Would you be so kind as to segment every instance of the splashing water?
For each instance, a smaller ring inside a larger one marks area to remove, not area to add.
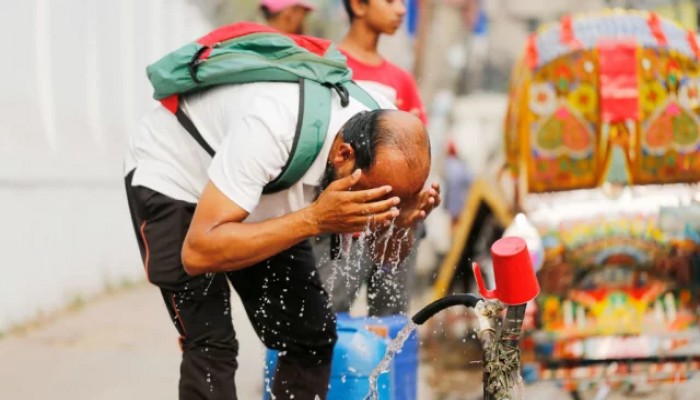
[[[404,344],[411,334],[411,333],[417,329],[417,325],[410,320],[401,330],[397,335],[396,338],[389,343],[384,357],[370,375],[369,380],[369,392],[365,399],[366,400],[378,400],[378,394],[377,383],[380,374],[388,372],[388,368],[396,353],[400,351]]]
[[[391,277],[395,275],[399,262],[398,258],[402,248],[407,245],[409,232],[405,230],[398,231],[393,221],[383,232],[373,231],[369,223],[356,239],[352,239],[352,235],[340,235],[340,253],[339,262],[335,263],[333,267],[324,279],[324,285],[329,293],[336,293],[336,286],[344,284],[346,295],[354,298],[363,284],[370,284],[365,280],[374,280],[384,285],[398,286]],[[388,238],[396,235],[397,244],[390,249]],[[369,263],[382,267],[375,269],[373,273],[369,275],[370,270]],[[323,255],[320,264],[327,263],[330,257]],[[375,295],[368,293],[368,298],[372,299]],[[393,291],[398,291],[399,287],[392,287]],[[389,274],[389,278],[381,277]]]

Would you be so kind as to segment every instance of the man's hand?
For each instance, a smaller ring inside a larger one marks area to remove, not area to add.
[[[440,194],[440,187],[437,183],[433,183],[430,188],[423,189],[410,203],[403,206],[399,216],[395,221],[394,228],[390,231],[385,229],[375,231],[373,238],[374,241],[372,258],[376,263],[396,265],[407,257],[414,242],[413,229],[417,223],[425,219],[433,209],[439,205],[441,201]]]
[[[396,221],[396,225],[400,228],[409,228],[413,227],[419,222],[423,220],[429,215],[431,211],[439,205],[441,201],[440,190],[439,184],[433,183],[430,187],[422,190],[411,203],[402,208],[399,217]]]
[[[380,228],[388,226],[392,220],[399,216],[398,206],[400,202],[399,197],[385,198],[393,188],[387,186],[361,191],[349,191],[360,179],[362,173],[359,169],[349,176],[338,180],[330,184],[313,204],[307,208],[308,216],[317,228],[319,233],[350,233],[361,232],[368,226]]]

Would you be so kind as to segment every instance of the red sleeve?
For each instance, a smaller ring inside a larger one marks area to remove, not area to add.
[[[401,92],[402,103],[400,109],[410,112],[417,112],[419,117],[426,126],[428,121],[418,90],[416,83],[412,76],[407,71],[403,71],[404,81],[401,86]]]

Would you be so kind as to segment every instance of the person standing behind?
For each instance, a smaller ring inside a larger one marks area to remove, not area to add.
[[[382,34],[392,35],[400,28],[407,10],[402,0],[342,0],[350,20],[350,29],[337,48],[346,56],[348,65],[352,71],[354,81],[383,95],[400,110],[409,112],[420,118],[423,123],[428,123],[415,81],[410,73],[385,59],[378,51],[378,43]],[[344,247],[333,243],[334,238],[328,235],[317,237],[314,243],[314,252],[319,264],[319,273],[329,293],[335,312],[348,312],[363,284],[367,285],[368,315],[379,316],[407,313],[409,304],[411,280],[415,268],[417,244],[425,231],[421,223],[416,228],[415,241],[408,258],[399,265],[378,265],[371,259],[370,252],[356,234],[347,251],[345,259],[331,253],[337,253],[333,247]]]
[[[303,34],[305,30],[305,21],[308,14],[315,10],[315,6],[306,0],[260,0],[260,6],[266,25],[285,33],[292,34]]]
[[[416,115],[427,125],[427,119],[419,93],[414,79],[410,73],[385,59],[378,51],[378,46],[381,35],[392,35],[400,28],[407,11],[403,0],[342,0],[350,20],[350,29],[339,45],[339,49],[347,58],[348,66],[353,70],[353,80],[364,85],[368,86],[384,95],[395,104],[399,110],[410,112]]]

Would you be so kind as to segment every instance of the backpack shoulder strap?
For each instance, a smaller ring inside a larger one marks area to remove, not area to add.
[[[349,92],[350,96],[354,98],[362,103],[371,110],[375,110],[381,108],[379,105],[366,91],[353,81],[348,81],[345,85]]]
[[[289,159],[279,176],[268,184],[263,190],[264,194],[274,193],[288,188],[301,179],[320,152],[325,142],[330,120],[331,88],[309,79],[300,79],[300,94],[298,120],[294,140]],[[345,84],[350,95],[372,110],[379,109],[379,105],[367,92],[354,82],[350,81]]]
[[[188,115],[184,111],[178,103],[175,115],[178,121],[197,142],[209,155],[213,157],[215,153],[214,149],[208,144],[192,121]]]
[[[268,183],[262,193],[267,194],[287,189],[302,178],[319,154],[325,142],[330,119],[331,89],[317,82],[306,79],[300,79],[299,85],[300,89],[299,108],[296,131],[289,159],[278,177]]]
[[[298,119],[289,159],[278,177],[267,184],[263,190],[263,194],[274,193],[288,188],[301,179],[318,155],[325,142],[330,119],[331,89],[311,80],[299,79],[300,90]],[[213,157],[215,153],[214,149],[208,144],[192,121],[179,105],[174,113],[178,121],[206,152]]]

